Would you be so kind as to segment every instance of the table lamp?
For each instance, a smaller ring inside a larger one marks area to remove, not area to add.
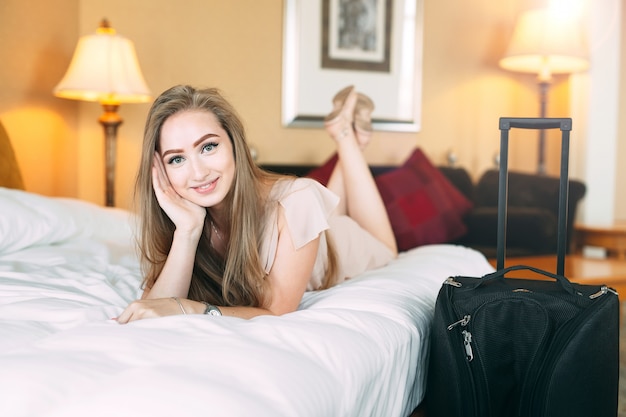
[[[68,69],[64,77],[54,89],[54,94],[59,97],[71,99],[101,102],[104,112],[98,120],[103,127],[105,136],[106,206],[114,206],[114,191],[117,130],[123,120],[117,111],[121,103],[133,103],[148,102],[151,97],[138,63],[133,43],[129,40],[117,34],[105,18],[95,34],[87,35],[80,38]]]
[[[519,17],[506,53],[499,63],[502,68],[512,71],[537,74],[540,94],[540,117],[546,117],[546,111],[547,93],[553,74],[568,74],[586,70],[589,65],[588,54],[583,27],[578,20],[564,14],[558,14],[549,9],[533,9],[525,12]],[[545,174],[545,131],[540,129],[539,136],[538,163],[538,170],[539,174]]]

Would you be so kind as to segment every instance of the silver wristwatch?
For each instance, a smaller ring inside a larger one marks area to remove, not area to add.
[[[214,316],[222,316],[221,310],[216,306],[209,303],[203,301],[203,304],[205,304],[206,308],[203,314],[206,314]]]

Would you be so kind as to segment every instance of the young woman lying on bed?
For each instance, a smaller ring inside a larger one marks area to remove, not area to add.
[[[386,211],[361,150],[372,138],[371,117],[373,102],[349,86],[333,98],[334,109],[325,120],[326,131],[336,143],[339,160],[326,188],[311,179],[282,176],[263,171],[256,166],[247,147],[243,125],[232,106],[214,89],[197,90],[189,86],[176,86],[162,93],[152,105],[146,124],[141,163],[136,185],[139,213],[139,245],[144,275],[143,299],[131,303],[117,319],[119,323],[167,315],[199,313],[249,318],[264,314],[280,315],[296,310],[306,290],[327,288],[366,270],[383,266],[397,256],[396,243]]]

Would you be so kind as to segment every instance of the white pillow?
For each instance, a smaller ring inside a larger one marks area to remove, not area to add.
[[[132,238],[131,221],[131,216],[128,211],[115,208],[106,208],[87,202],[70,198],[48,197],[19,190],[4,188],[0,187],[0,253],[7,253],[17,251],[33,245],[46,245],[65,241],[76,238],[93,238],[98,240],[118,242],[127,246]]]

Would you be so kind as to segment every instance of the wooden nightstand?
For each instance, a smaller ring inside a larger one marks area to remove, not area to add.
[[[573,245],[574,252],[580,253],[585,246],[599,247],[605,249],[608,257],[614,257],[621,260],[626,260],[626,223],[622,222],[611,226],[595,226],[578,224],[574,226]]]

